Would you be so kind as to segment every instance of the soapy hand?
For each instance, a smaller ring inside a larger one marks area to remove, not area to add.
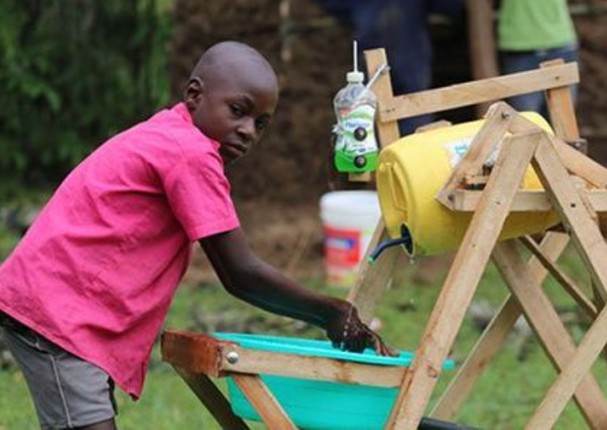
[[[352,305],[346,302],[343,309],[335,319],[328,324],[327,331],[327,335],[332,342],[334,347],[348,351],[357,352],[361,352],[366,348],[373,348],[378,355],[387,356],[398,356],[398,352],[388,347],[378,335],[360,320],[356,308]]]

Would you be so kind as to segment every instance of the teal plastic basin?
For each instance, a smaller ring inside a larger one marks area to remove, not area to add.
[[[304,379],[261,374],[261,378],[297,427],[303,429],[376,429],[383,428],[398,394],[398,388],[391,388]],[[323,341],[285,337],[232,333],[214,333],[215,338],[236,342],[242,347],[249,349],[337,359],[347,361],[377,365],[410,367],[414,354],[410,352],[401,351],[398,357],[377,356],[373,350],[368,349],[361,353],[346,352],[333,348],[329,341]],[[230,376],[227,381],[229,399],[234,413],[244,419],[262,421],[260,417]],[[453,360],[446,360],[442,369],[449,370],[454,368]]]

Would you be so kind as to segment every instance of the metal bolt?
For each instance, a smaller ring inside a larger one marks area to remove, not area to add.
[[[227,353],[226,358],[229,364],[235,364],[238,362],[239,358],[239,356],[237,352],[235,351],[231,351]]]

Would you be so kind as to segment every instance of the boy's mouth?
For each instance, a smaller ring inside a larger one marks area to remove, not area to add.
[[[226,142],[221,145],[220,149],[220,153],[226,161],[232,161],[239,158],[243,156],[247,153],[248,148],[245,144],[239,143]]]

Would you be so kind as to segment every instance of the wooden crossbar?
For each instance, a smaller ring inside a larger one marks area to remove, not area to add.
[[[186,369],[191,373],[208,375],[214,377],[223,377],[229,374],[264,374],[316,380],[323,380],[351,384],[359,384],[383,387],[398,387],[407,371],[406,367],[382,366],[325,358],[248,349],[240,347],[237,343],[224,341],[204,334],[178,330],[166,330],[162,337],[162,356],[163,360],[181,369]],[[236,361],[231,360],[229,356],[238,357]]]
[[[551,211],[553,206],[544,190],[521,190],[516,193],[513,203],[512,212],[542,212]],[[474,212],[478,206],[482,192],[480,191],[457,189],[451,195],[451,206],[454,210],[464,212]],[[607,212],[607,190],[597,189],[589,189],[579,191],[585,194],[593,211],[598,212]]]
[[[567,63],[549,67],[544,70],[535,70],[448,86],[443,88],[396,96],[382,101],[378,113],[380,122],[388,122],[410,117],[453,109],[494,100],[506,99],[513,96],[556,88],[567,87],[580,81],[576,63]]]

